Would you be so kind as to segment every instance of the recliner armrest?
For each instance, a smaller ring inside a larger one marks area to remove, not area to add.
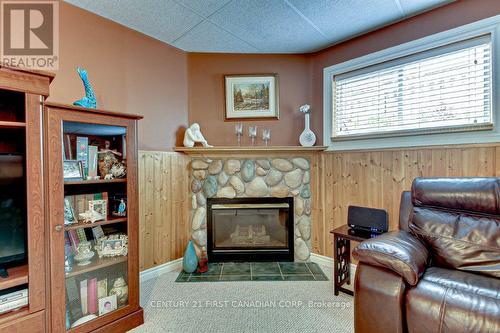
[[[359,261],[370,265],[382,267],[392,270],[401,276],[409,285],[416,285],[420,277],[424,272],[429,262],[429,252],[422,242],[410,233],[402,230],[386,233],[374,238],[362,242],[353,250],[353,256]]]

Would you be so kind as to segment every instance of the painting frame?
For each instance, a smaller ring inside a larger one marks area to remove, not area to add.
[[[225,108],[224,121],[259,120],[279,120],[279,78],[277,73],[264,73],[262,74],[236,74],[224,75]],[[248,103],[243,96],[252,95],[265,96],[262,98],[250,98]],[[251,92],[249,87],[254,87]],[[259,86],[265,88],[259,90]]]

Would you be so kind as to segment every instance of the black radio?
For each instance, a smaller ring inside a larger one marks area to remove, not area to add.
[[[382,233],[387,232],[388,228],[388,216],[387,211],[381,209],[377,209],[364,207],[352,206],[348,206],[348,226],[355,231],[359,231],[367,233],[378,234]]]

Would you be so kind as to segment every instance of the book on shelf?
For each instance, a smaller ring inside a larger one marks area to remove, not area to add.
[[[93,227],[92,230],[93,235],[95,240],[97,240],[105,236],[104,232],[101,226],[99,225],[100,226]]]
[[[85,278],[85,280],[80,281],[80,296],[81,308],[83,315],[87,315],[88,313],[88,282]]]
[[[88,311],[89,314],[95,314],[98,312],[97,297],[97,278],[88,279],[87,295]]]
[[[103,278],[103,279],[98,280],[97,285],[97,298],[99,299],[108,296],[108,289],[107,282],[107,278]]]
[[[72,230],[67,231],[71,245],[72,246],[74,251],[76,251],[80,242],[77,232],[74,229]]]
[[[82,308],[79,295],[79,292],[76,279],[73,277],[66,279],[66,302],[68,311],[70,316],[71,322],[73,322],[79,319],[83,316]]]
[[[93,178],[97,177],[98,171],[97,173],[98,163],[98,147],[96,146],[92,145],[88,146],[88,176]]]
[[[82,164],[84,171],[84,176],[85,178],[88,173],[88,137],[77,137],[76,148],[77,156],[77,160],[82,162]]]
[[[84,229],[83,228],[80,228],[76,229],[76,231],[78,238],[80,242],[86,242],[87,240],[86,234]]]

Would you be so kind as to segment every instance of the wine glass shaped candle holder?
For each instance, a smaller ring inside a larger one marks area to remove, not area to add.
[[[262,133],[262,138],[265,143],[265,146],[268,146],[268,141],[269,141],[271,137],[271,133],[270,129],[264,129]]]
[[[241,146],[241,138],[243,134],[243,124],[239,123],[235,125],[235,133],[237,137],[237,145],[240,146]]]
[[[251,139],[252,146],[256,145],[255,144],[255,139],[257,136],[257,126],[249,126],[249,136]]]

